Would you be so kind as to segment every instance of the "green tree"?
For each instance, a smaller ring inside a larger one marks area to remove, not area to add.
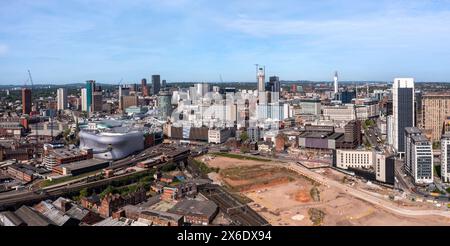
[[[88,190],[86,189],[88,188],[82,188],[84,189],[80,190],[80,193],[79,198],[83,198],[88,196],[89,194]]]
[[[246,131],[243,131],[240,135],[240,137],[241,141],[245,142],[246,141],[250,138],[249,137]]]
[[[110,185],[111,186],[108,186],[104,191],[103,189],[103,193],[102,191],[99,196],[100,196],[101,200],[102,199],[107,195],[111,193],[113,193],[111,194],[117,193],[117,189],[114,187]]]

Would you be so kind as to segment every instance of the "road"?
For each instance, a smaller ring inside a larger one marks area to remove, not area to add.
[[[378,141],[377,136],[378,138],[378,132],[375,128],[371,127],[368,127],[367,130],[363,131],[366,133],[364,134],[366,138],[370,144],[371,146],[376,147],[380,147]]]

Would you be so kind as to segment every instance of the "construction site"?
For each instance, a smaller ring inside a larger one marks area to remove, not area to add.
[[[291,168],[293,164],[274,161],[269,162],[265,161],[237,159],[220,156],[209,155],[198,158],[210,167],[219,169],[219,173],[210,173],[209,177],[217,184],[221,185],[231,192],[246,198],[249,206],[268,221],[272,225],[290,226],[349,225],[446,225],[450,224],[450,218],[436,215],[418,216],[410,216],[377,206],[355,196],[351,191],[355,187],[371,194],[380,199],[384,199],[391,203],[414,211],[422,209],[433,209],[433,205],[425,203],[418,205],[396,196],[390,189],[371,184],[366,184],[328,168],[315,169],[314,173],[326,176],[326,178],[350,188],[344,189],[330,185],[312,176],[305,175],[295,171]],[[393,198],[390,202],[388,197]]]

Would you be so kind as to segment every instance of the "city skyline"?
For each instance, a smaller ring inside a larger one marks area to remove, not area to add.
[[[450,1],[338,1],[316,2],[279,1],[275,3],[268,1],[248,2],[230,1],[226,6],[206,1],[174,0],[170,1],[91,1],[79,0],[62,2],[49,0],[45,1],[5,1],[0,9],[0,84],[10,84],[23,85],[27,79],[27,69],[31,69],[37,83],[63,84],[68,83],[81,83],[91,77],[103,83],[115,83],[121,80],[138,82],[143,77],[159,74],[168,81],[219,81],[221,76],[226,81],[254,81],[254,63],[267,65],[266,77],[277,75],[282,80],[332,81],[335,70],[339,71],[341,81],[391,81],[396,77],[413,77],[418,81],[449,82],[450,74],[447,68],[450,64],[447,58],[450,51]]]

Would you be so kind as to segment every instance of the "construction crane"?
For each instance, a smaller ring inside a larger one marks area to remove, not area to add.
[[[31,93],[33,93],[34,87],[34,83],[32,77],[31,72],[28,68],[28,72],[29,80],[31,83]],[[35,149],[37,145],[39,140],[38,130],[38,126],[39,120],[36,124],[36,144]],[[32,95],[31,98],[33,98]],[[37,106],[36,103],[35,106]]]
[[[34,85],[30,70],[28,70],[29,80],[31,83],[31,85],[32,89],[31,87],[32,91],[34,89]]]

